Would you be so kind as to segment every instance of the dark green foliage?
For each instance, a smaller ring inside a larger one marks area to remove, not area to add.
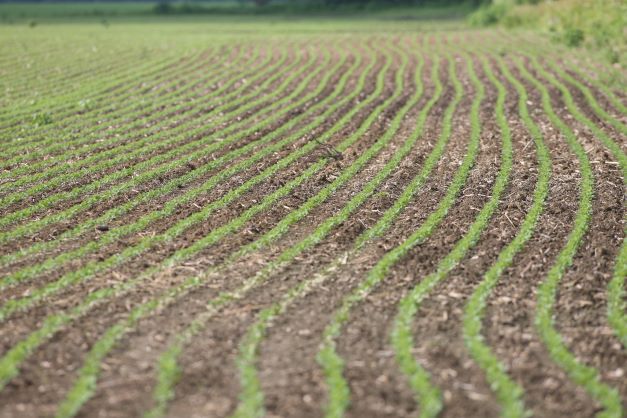
[[[584,40],[585,36],[583,30],[579,28],[573,27],[568,27],[563,30],[561,37],[565,44],[571,47],[576,47],[581,45]]]
[[[476,26],[489,26],[494,25],[498,23],[506,16],[507,10],[507,6],[504,4],[490,4],[481,7],[475,12],[470,16],[469,21],[471,25]]]

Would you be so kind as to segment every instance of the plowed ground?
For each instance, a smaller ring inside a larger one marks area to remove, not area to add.
[[[406,22],[398,24],[305,29],[236,25],[213,28],[194,23],[155,30],[149,25],[120,24],[109,29],[78,25],[0,29],[0,390],[0,417],[414,417],[623,417],[627,408],[627,318],[625,313],[627,133],[627,95],[603,83],[604,65],[530,35],[487,31],[430,31]]]

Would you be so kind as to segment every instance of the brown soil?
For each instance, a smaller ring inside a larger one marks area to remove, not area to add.
[[[127,281],[237,217],[320,159],[329,158],[326,167],[237,231],[194,255],[191,259],[153,274],[132,290],[94,305],[82,316],[51,336],[26,359],[19,372],[0,392],[0,417],[51,417],[72,386],[87,354],[107,329],[127,318],[131,309],[158,296],[187,278],[213,268],[203,284],[145,317],[124,336],[102,362],[95,393],[80,409],[78,417],[139,417],[151,407],[157,360],[173,337],[194,320],[219,293],[234,290],[317,228],[324,220],[339,212],[381,169],[414,129],[419,111],[433,94],[429,57],[424,66],[425,94],[402,122],[400,132],[361,171],[273,243],[224,265],[229,255],[258,238],[334,180],[390,127],[391,121],[414,92],[415,55],[404,76],[407,87],[354,145],[335,160],[322,146],[271,177],[170,242],[158,243],[143,255],[71,287],[0,323],[0,353],[4,353],[39,327],[47,316],[76,307],[90,293]],[[296,300],[273,322],[261,344],[257,364],[267,417],[322,417],[327,394],[323,373],[316,359],[324,329],[342,301],[385,253],[399,244],[437,208],[465,154],[470,132],[470,107],[475,93],[464,63],[456,63],[465,93],[454,116],[452,137],[434,171],[384,236],[348,257],[356,238],[382,216],[420,169],[440,134],[443,114],[454,93],[445,65],[439,67],[445,90],[427,118],[422,138],[374,194],[324,239],[292,261],[272,272],[263,283],[222,307],[184,349],[180,358],[181,376],[167,414],[173,417],[227,417],[236,410],[240,388],[236,363],[240,341],[261,310],[282,299],[288,290],[321,272],[331,261],[347,258],[323,283]],[[592,417],[601,408],[552,361],[534,326],[536,291],[572,229],[581,177],[575,156],[543,112],[539,92],[526,82],[508,59],[512,72],[528,89],[530,113],[543,132],[553,165],[549,196],[533,236],[504,273],[489,298],[483,326],[484,339],[525,392],[524,403],[538,417]],[[460,196],[435,232],[395,265],[383,282],[351,310],[349,321],[342,329],[336,349],[345,361],[344,375],[351,389],[351,402],[346,417],[409,417],[418,415],[420,406],[396,362],[390,342],[391,327],[400,299],[435,267],[467,230],[490,195],[500,166],[501,138],[494,111],[497,93],[476,59],[475,68],[487,91],[481,110],[480,153]],[[482,370],[471,359],[462,336],[462,314],[469,297],[504,246],[513,239],[531,204],[538,171],[534,143],[519,117],[517,92],[495,67],[495,72],[507,89],[506,115],[512,131],[514,163],[510,181],[498,208],[476,245],[422,303],[413,324],[414,354],[442,391],[444,406],[441,417],[498,417],[500,408]],[[549,86],[554,109],[575,132],[590,158],[596,183],[590,227],[573,263],[559,284],[554,324],[577,359],[598,369],[604,382],[618,389],[627,407],[626,352],[607,322],[607,288],[624,234],[624,185],[619,166],[604,145],[568,112],[557,90]],[[351,56],[320,95],[271,126],[110,201],[101,203],[64,223],[54,224],[33,235],[0,246],[2,255],[38,241],[53,240],[65,231],[167,181],[272,132],[298,114],[306,112],[305,125],[320,115],[307,112],[311,105],[329,95],[340,76],[366,47],[377,50],[377,62],[361,95],[301,139],[232,177],[142,231],[1,292],[0,303],[22,296],[92,262],[101,261],[137,243],[143,237],[159,234],[216,200],[324,132],[374,90],[375,75],[383,63],[381,52],[388,41],[414,53],[423,35],[431,48],[457,48],[467,42],[466,33],[447,36],[431,33],[418,35],[361,36],[350,45]],[[97,229],[62,243],[57,249],[0,267],[1,276],[98,240],[105,231]],[[333,148],[359,127],[374,108],[392,95],[399,57],[395,52],[395,61],[386,77],[384,92],[328,141]],[[129,224],[217,174],[217,169],[174,192],[141,205],[105,226],[109,229]],[[595,114],[581,93],[569,86],[579,109],[620,145],[627,144],[627,138]],[[168,115],[165,130],[189,122],[189,128],[207,123],[205,114],[185,111]],[[219,126],[209,126],[203,135],[227,128],[237,120],[246,120],[245,128],[263,120],[258,114],[270,103],[265,103]],[[191,85],[199,98],[218,87],[195,84],[196,71],[181,79],[174,89]],[[102,117],[129,128],[123,143],[134,140],[133,122],[106,111]],[[103,177],[112,169],[50,191],[55,194]],[[45,193],[1,211],[5,215],[47,197]],[[604,109],[617,114],[601,93],[590,87]],[[366,61],[348,82],[344,95],[352,91]],[[80,199],[52,206],[48,215],[78,203]],[[321,38],[319,48],[332,48],[334,61],[338,50]],[[246,155],[226,164],[228,169],[244,159]],[[307,88],[313,89],[320,77],[315,77]],[[87,157],[77,149],[77,159]],[[244,91],[256,91],[257,83]],[[301,77],[285,93],[290,93]]]
[[[166,147],[150,153],[146,153],[130,162],[79,178],[71,182],[66,182],[57,188],[37,194],[23,201],[0,210],[0,214],[13,212],[33,204],[53,194],[68,191],[80,186],[94,182],[107,175],[142,162],[183,145],[200,139],[227,127],[232,123],[239,122],[252,116],[271,103],[266,102],[243,113],[237,113],[228,121],[194,135],[189,136],[184,139]],[[175,128],[190,120],[194,122],[188,129],[194,129],[204,125],[211,125],[216,115],[208,120],[201,120],[203,114],[220,105],[216,103],[209,108],[196,111],[191,115],[187,115],[189,109],[181,109],[165,117],[173,122],[153,131],[149,135],[159,134]],[[78,200],[73,202],[62,202],[53,206],[63,208],[82,201]],[[283,81],[279,79],[265,91],[270,92]],[[292,84],[292,88],[297,85],[300,80],[308,74],[304,74]],[[91,155],[91,154],[80,155],[76,161]],[[147,127],[154,123],[149,121],[140,127]],[[235,111],[236,107],[225,109],[224,112]],[[247,94],[251,88],[243,89],[242,94]],[[139,126],[130,126],[129,133],[134,128],[139,128]],[[293,56],[286,65],[290,64],[295,59]],[[291,89],[287,88],[285,92],[290,93]],[[124,143],[115,143],[116,147]],[[140,139],[136,137],[129,141]],[[274,75],[269,73],[268,78]],[[27,189],[30,187],[24,187],[20,189]],[[238,82],[234,87],[238,87]],[[244,124],[244,128],[249,127]]]
[[[172,280],[165,279],[161,286],[149,286],[129,300],[124,298],[113,303],[102,307],[94,312],[90,317],[82,320],[82,326],[103,331],[128,310],[128,306],[144,299],[147,295],[154,294],[165,286],[173,284]],[[72,344],[79,351],[68,352],[61,357],[55,355],[58,351],[48,347],[38,352],[36,356],[42,355],[44,359],[32,365],[50,362],[54,362],[60,366],[45,370],[55,374],[64,368],[60,364],[67,364],[68,358],[74,358],[75,368],[79,367],[82,356],[78,354],[91,346],[100,333],[96,332],[88,334],[84,334],[75,328],[71,328],[67,332],[71,335],[59,340],[60,346],[59,350],[64,351],[63,347],[69,339],[91,339],[82,343]],[[346,152],[347,157],[334,167],[331,172],[323,173],[317,179],[305,185],[301,191],[296,191],[287,202],[283,202],[280,208],[291,207],[296,207],[307,198],[309,194],[313,194],[327,183],[325,178],[337,171],[343,166],[359,155],[357,151],[368,144],[364,141],[358,143],[356,148]],[[109,274],[100,279],[94,280],[90,283],[72,290],[72,297],[60,296],[55,304],[57,309],[63,309],[76,303],[80,302],[86,292],[91,292],[98,287],[97,282],[102,282],[100,286],[105,285],[111,285],[111,278]],[[14,329],[21,329],[25,332],[33,328],[40,317],[49,313],[51,304],[47,304],[23,316],[18,315],[13,324]],[[251,193],[250,197],[243,199],[224,211],[225,217],[218,214],[211,219],[218,224],[246,209],[255,200],[259,200],[259,190],[267,190],[262,186]],[[23,389],[30,378],[29,369],[25,369],[15,384],[5,390],[1,396],[11,396],[12,388],[16,387],[16,392],[28,400],[29,392]],[[133,272],[142,270],[147,266],[145,257],[137,262],[125,267],[118,272],[114,272],[114,277],[118,280],[123,280],[128,277],[132,277]],[[71,380],[65,385],[61,385],[61,376],[45,379],[56,384],[49,389],[53,392],[45,396],[52,398],[51,405],[59,401],[59,397],[63,395],[65,390],[70,386]],[[165,248],[165,255],[158,252],[152,253],[148,257],[156,260],[160,259],[185,243],[190,240],[182,239]],[[368,113],[364,112],[358,117],[353,120],[349,129],[344,130],[341,134],[352,131]],[[211,229],[211,225],[203,225],[204,232],[197,230],[191,231],[199,236],[203,235]],[[221,246],[217,254],[229,254],[228,244]],[[245,229],[243,235],[244,235],[233,249],[240,245],[242,240],[251,239],[247,237],[249,229]],[[263,217],[269,228],[272,226],[271,218],[266,213]],[[283,212],[276,213],[274,219],[278,220],[288,212],[284,208]],[[342,139],[342,135],[338,135],[331,141],[332,145]],[[281,182],[295,174],[287,172],[287,175],[281,176]],[[258,226],[262,223],[258,221],[254,223],[258,232],[264,232]],[[236,183],[243,183],[245,176],[236,179]],[[385,96],[389,96],[391,89],[391,84],[386,90]],[[264,167],[260,166],[254,168],[254,174]],[[280,186],[279,181],[273,181],[273,187]],[[46,404],[42,397],[41,407],[45,408]],[[325,128],[329,127],[334,120],[329,120]],[[177,214],[177,218],[184,217],[185,213]],[[371,110],[380,100],[367,108]],[[189,307],[189,303],[182,303],[185,308]],[[201,298],[196,299],[199,303],[205,299]],[[34,370],[33,373],[41,373],[41,370]],[[71,379],[72,375],[68,375],[65,379]],[[87,325],[91,320],[93,321],[91,326]],[[366,142],[372,143],[372,138]],[[19,327],[14,323],[19,321]],[[205,202],[199,201],[200,206]],[[367,87],[369,91],[373,87]],[[222,192],[228,190],[228,186]],[[389,72],[388,77],[393,73]]]
[[[79,214],[63,223],[50,225],[37,233],[12,242],[0,247],[0,250],[9,251],[13,249],[27,246],[34,241],[45,241],[53,239],[65,231],[87,219],[91,219],[98,216],[107,210],[122,204],[141,193],[149,191],[173,179],[207,163],[227,153],[257,140],[268,134],[289,121],[293,114],[287,114],[273,125],[241,139],[223,149],[199,159],[190,161],[179,168],[133,189],[131,193],[127,193],[110,200],[101,202],[88,210]],[[167,201],[193,187],[201,184],[220,170],[216,169],[192,182],[176,192],[150,202],[150,205],[141,206],[128,215],[119,219],[107,226],[111,229],[118,224],[127,224],[141,215],[161,207]],[[73,247],[80,246],[84,240],[66,245],[59,252],[66,251]],[[319,98],[313,100],[317,100],[328,95],[334,84],[330,82]],[[226,167],[234,165],[250,156],[250,153],[231,161]],[[59,204],[59,209],[65,209],[80,201],[64,202]],[[311,114],[302,123],[307,123],[314,119],[317,115]],[[252,118],[251,123],[243,126],[244,130],[260,120]],[[295,109],[294,112],[299,112],[307,107],[308,102],[299,109]],[[311,82],[312,87],[319,80],[319,76]],[[290,134],[296,131],[298,127],[288,130]],[[189,140],[199,139],[201,135],[196,135]],[[32,258],[19,264],[36,261]],[[92,231],[97,239],[98,231]],[[262,163],[266,164],[272,162],[268,160]],[[340,73],[332,78],[337,79]],[[92,240],[93,236],[85,238]],[[17,268],[14,264],[11,269]],[[222,191],[229,189],[224,187]],[[48,258],[51,254],[45,254]]]

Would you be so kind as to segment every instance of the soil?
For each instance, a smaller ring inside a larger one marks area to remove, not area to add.
[[[210,270],[202,284],[138,321],[103,360],[94,393],[79,410],[78,417],[136,417],[153,407],[157,360],[175,336],[187,327],[219,293],[235,290],[336,213],[377,174],[416,127],[418,114],[435,90],[430,71],[433,55],[427,54],[422,74],[425,94],[403,120],[399,132],[361,171],[272,243],[227,263],[231,254],[262,236],[336,178],[389,128],[392,120],[415,91],[414,74],[422,42],[436,50],[451,49],[465,94],[455,113],[450,141],[431,175],[382,237],[351,253],[356,237],[379,220],[421,168],[442,130],[442,117],[453,96],[453,84],[441,55],[439,71],[444,91],[427,118],[421,139],[372,196],[320,242],[268,275],[265,281],[223,306],[184,348],[179,361],[181,375],[167,413],[173,417],[224,417],[232,415],[239,401],[240,383],[236,361],[241,340],[261,310],[280,300],[292,287],[315,276],[336,259],[344,262],[273,321],[261,343],[256,363],[267,417],[322,417],[327,398],[324,376],[316,358],[323,331],[347,294],[354,290],[380,258],[418,228],[441,201],[467,151],[471,129],[470,112],[475,92],[458,47],[465,42],[463,35],[393,33],[386,36],[360,35],[346,47],[351,54],[319,96],[272,124],[215,153],[190,162],[120,197],[102,202],[68,220],[0,246],[0,254],[8,254],[37,242],[55,240],[60,234],[174,178],[276,130],[297,114],[306,113],[303,124],[315,120],[326,108],[315,114],[307,108],[330,94],[342,73],[369,47],[376,51],[377,63],[360,95],[299,140],[230,178],[142,231],[1,291],[0,304],[18,298],[77,269],[119,253],[145,237],[160,234],[322,134],[374,90],[376,74],[383,64],[382,50],[392,43],[411,56],[404,78],[407,88],[380,114],[366,133],[337,159],[321,146],[184,232],[171,242],[160,243],[141,255],[60,292],[0,322],[0,351],[2,355],[40,326],[47,316],[76,307],[92,292],[126,282],[237,217],[324,157],[328,160],[324,168],[240,229],[181,263],[160,270],[130,290],[93,305],[85,314],[53,334],[28,357],[17,374],[0,392],[0,417],[52,417],[73,384],[89,351],[108,328],[127,318],[131,309],[158,296],[188,278]],[[529,112],[543,133],[553,163],[549,195],[533,235],[502,276],[487,302],[481,335],[524,392],[524,404],[538,417],[592,417],[602,409],[553,362],[534,325],[537,291],[573,227],[581,176],[576,157],[543,111],[539,92],[521,76],[513,61],[506,57],[507,65],[528,91]],[[501,136],[495,114],[497,92],[484,73],[477,53],[472,53],[474,67],[487,92],[481,107],[480,153],[463,189],[447,216],[429,237],[394,265],[384,281],[352,309],[337,341],[352,399],[346,417],[414,417],[421,407],[396,363],[389,335],[401,298],[435,268],[467,230],[490,195],[501,163]],[[414,354],[443,393],[442,417],[498,417],[500,406],[483,373],[469,354],[462,335],[463,312],[470,296],[501,250],[512,240],[530,207],[539,172],[534,143],[518,115],[518,95],[492,61],[495,76],[507,87],[506,116],[512,132],[514,166],[498,208],[476,245],[422,303],[413,323]],[[624,236],[625,192],[620,166],[594,134],[570,114],[559,93],[526,62],[527,69],[548,86],[555,111],[576,134],[592,163],[595,193],[589,228],[573,262],[560,281],[555,311],[555,326],[579,361],[598,369],[603,382],[617,389],[627,409],[627,352],[607,322],[607,289]],[[0,267],[0,277],[88,244],[114,228],[133,222],[221,172],[221,167],[170,193],[138,206],[112,222],[65,241],[54,249]],[[361,125],[373,109],[393,94],[400,57],[395,49],[393,65],[386,74],[384,92],[328,141],[334,148]],[[567,84],[580,111],[624,148],[627,138],[596,114],[579,91]],[[2,210],[7,215],[50,195],[92,182],[122,166],[86,177]],[[208,126],[203,135],[222,130],[237,120],[246,120],[242,130],[264,121],[258,114],[267,102],[218,126]],[[201,113],[168,115],[167,130],[186,122],[195,127],[207,122]],[[625,118],[592,86],[588,86],[603,108],[624,122]],[[192,84],[199,98],[217,86],[195,85],[192,77],[176,84],[175,90]],[[52,214],[80,202],[85,196],[53,206],[42,215]],[[343,95],[351,93],[366,62],[350,78]],[[121,144],[134,140],[132,121],[120,120],[129,127]],[[336,63],[338,47],[321,42],[314,54],[329,46]],[[246,154],[225,165],[231,167],[252,155]],[[311,81],[307,89],[314,89],[322,74]],[[77,152],[77,161],[90,155]],[[128,164],[150,158],[150,153]],[[298,130],[296,126],[277,140]],[[245,39],[237,47],[248,48]]]

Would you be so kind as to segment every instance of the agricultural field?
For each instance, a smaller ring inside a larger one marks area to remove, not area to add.
[[[469,29],[446,23],[383,20],[227,21],[208,23],[192,17],[186,21],[0,25],[0,417],[464,417],[619,418],[627,415],[627,315],[625,310],[627,135],[627,92],[619,87],[625,71],[529,32]]]

